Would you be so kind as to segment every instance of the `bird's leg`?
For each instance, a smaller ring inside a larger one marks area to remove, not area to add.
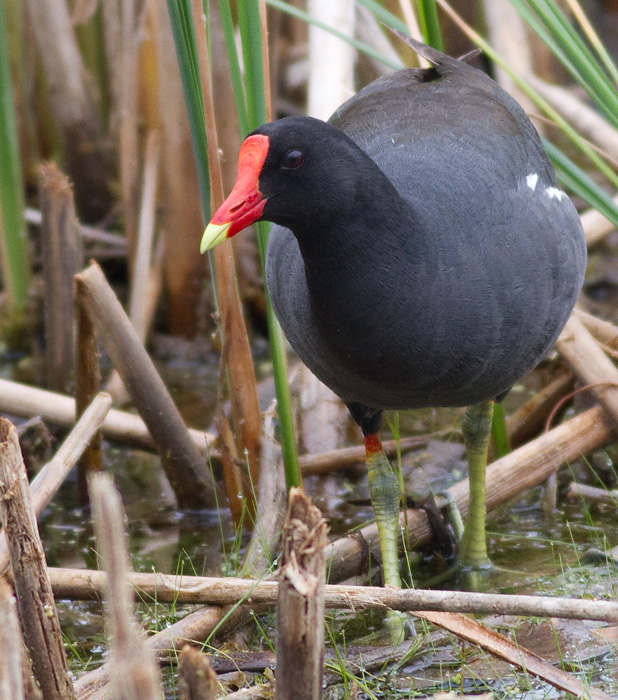
[[[375,515],[381,550],[384,581],[385,585],[394,587],[401,588],[398,558],[397,535],[401,495],[399,482],[391,464],[383,449],[378,432],[364,435],[370,496]]]
[[[483,401],[467,408],[463,417],[462,430],[467,452],[467,457],[469,469],[469,506],[459,550],[459,563],[465,567],[480,568],[489,564],[486,542],[485,523],[486,508],[485,501],[485,487],[487,458],[491,429],[494,401]]]

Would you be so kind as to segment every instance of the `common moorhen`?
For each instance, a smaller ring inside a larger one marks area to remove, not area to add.
[[[483,72],[414,41],[414,48],[434,65],[430,68],[402,70],[374,81],[339,108],[328,123],[305,117],[288,117],[259,127],[241,145],[236,186],[208,225],[201,245],[204,251],[260,219],[274,222],[267,245],[266,276],[274,310],[293,348],[309,368],[344,400],[365,436],[370,492],[379,528],[386,584],[400,586],[396,545],[400,488],[378,438],[382,410],[411,408],[468,405],[463,424],[470,468],[470,503],[460,552],[464,562],[475,565],[488,561],[485,542],[485,467],[493,403],[548,353],[569,317],[583,283],[586,249],[579,215],[567,195],[556,186],[555,174],[534,128],[520,106]]]

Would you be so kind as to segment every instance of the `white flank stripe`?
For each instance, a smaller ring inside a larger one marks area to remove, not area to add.
[[[555,187],[548,187],[545,191],[548,196],[552,199],[562,200],[562,198],[566,196],[565,192]]]

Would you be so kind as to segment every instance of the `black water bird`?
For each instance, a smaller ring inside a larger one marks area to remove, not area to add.
[[[434,65],[430,68],[402,70],[374,81],[341,106],[327,123],[307,117],[288,117],[259,127],[241,145],[237,183],[206,229],[201,249],[209,248],[258,220],[274,221],[267,246],[266,275],[273,306],[289,342],[308,367],[344,400],[365,435],[370,492],[379,530],[386,584],[400,586],[396,539],[400,495],[398,483],[379,440],[382,410],[468,405],[463,424],[470,468],[470,502],[460,553],[465,564],[480,565],[487,561],[485,538],[485,468],[493,402],[548,354],[569,316],[582,286],[587,251],[578,214],[570,199],[556,184],[555,173],[532,124],[518,104],[483,72],[416,42],[414,48]]]

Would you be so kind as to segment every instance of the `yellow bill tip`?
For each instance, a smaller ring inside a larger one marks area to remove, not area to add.
[[[204,253],[217,245],[227,238],[227,234],[232,222],[228,222],[220,225],[211,223],[209,223],[204,232],[200,245],[200,253]]]

